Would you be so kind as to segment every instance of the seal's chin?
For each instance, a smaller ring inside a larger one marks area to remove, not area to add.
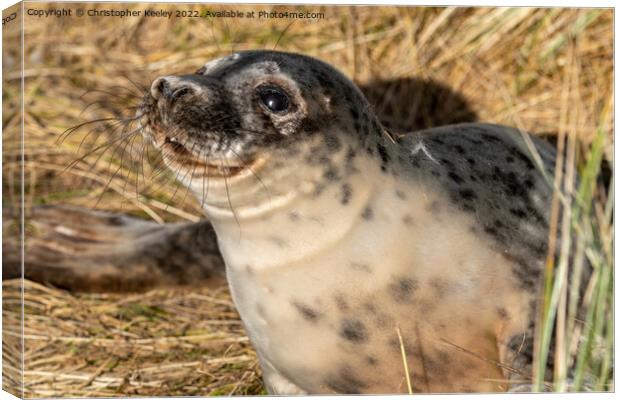
[[[171,168],[183,170],[188,172],[195,176],[202,176],[228,178],[238,175],[243,171],[251,167],[255,163],[252,161],[242,164],[234,163],[229,160],[222,159],[218,160],[209,160],[196,154],[177,139],[172,137],[166,136],[163,141],[159,146],[161,149],[165,160]]]

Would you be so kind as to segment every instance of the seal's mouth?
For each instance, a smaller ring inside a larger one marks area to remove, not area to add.
[[[237,175],[252,165],[253,161],[242,164],[235,164],[228,160],[207,160],[205,156],[200,156],[188,148],[177,138],[166,135],[160,146],[164,157],[172,164],[176,167],[188,170],[194,175],[203,175],[213,177],[231,177]]]

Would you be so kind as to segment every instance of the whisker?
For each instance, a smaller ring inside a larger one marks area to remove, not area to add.
[[[251,166],[247,165],[239,155],[237,152],[236,152],[231,148],[230,150],[239,160],[243,165],[243,167],[247,167],[248,169],[252,174],[259,182],[267,193],[269,197],[269,201],[273,200],[272,199],[272,195],[271,193],[261,178],[255,172],[251,167]]]
[[[239,229],[239,238],[241,238],[241,228],[239,220],[235,210],[234,209],[230,196],[229,188],[228,184],[225,173],[224,175],[225,189],[227,197],[228,203],[234,218]],[[219,158],[220,164],[223,167],[221,158]]]
[[[112,142],[103,144],[99,146],[73,161],[65,168],[65,171],[73,167],[78,163],[84,161],[88,157],[93,154],[97,151],[103,148],[110,147],[114,144],[124,140],[136,134],[139,130],[135,130],[126,135],[122,135],[117,138],[115,138]]]
[[[94,93],[103,94],[126,101],[130,99],[128,95],[127,97],[127,92],[124,97],[122,93],[118,93],[101,89],[90,89],[79,95],[78,99],[82,100],[87,96]],[[128,89],[122,86],[116,85],[108,87],[111,89],[123,89],[127,90]],[[130,91],[128,93],[132,96],[134,100],[140,99],[141,97]]]
[[[113,105],[122,106],[123,109],[134,110],[139,109],[139,106],[134,106],[123,104],[117,103],[113,103],[109,100],[103,100],[99,99],[91,102],[86,105],[82,110],[78,116],[82,116],[86,111],[90,110],[91,112],[96,111],[105,110],[105,105]],[[90,109],[96,105],[100,107]]]
[[[190,171],[190,169],[187,169],[187,172],[183,175],[182,179],[179,179],[179,176],[181,172],[180,170],[176,173],[175,178],[176,181],[182,182],[183,178],[184,180],[185,178]],[[180,185],[177,185],[173,193],[172,198],[174,198],[175,197],[177,192],[178,192],[179,186]],[[194,149],[195,146],[192,146],[190,152]],[[175,154],[173,153],[172,153],[170,154]]]
[[[81,128],[88,125],[97,123],[114,121],[119,122],[131,121],[138,119],[137,117],[125,119],[120,119],[116,117],[106,117],[84,122],[67,129],[56,139],[56,143],[60,145],[65,141],[67,137],[75,132]]]
[[[115,140],[109,141],[94,149],[85,154],[84,157],[87,157],[93,154],[95,154],[101,149],[102,150],[92,164],[92,168],[88,171],[91,172],[95,169],[102,157],[107,153],[109,149],[113,150],[109,153],[115,154],[117,149],[121,146],[125,139],[131,138],[131,137],[139,132],[139,127],[136,131],[127,133],[125,138],[122,137],[124,136],[121,132],[120,140]],[[124,129],[120,131],[125,133],[125,127],[119,126],[113,129],[111,137],[115,136],[117,131],[122,127]],[[111,157],[107,167],[110,168],[113,159]]]
[[[144,95],[148,90],[148,86],[140,84],[136,82],[129,77],[125,75],[124,74],[123,78],[130,82],[138,91],[138,94],[140,97]],[[130,93],[134,94],[133,89]]]
[[[214,41],[219,52],[221,53],[223,52],[216,37],[215,38],[214,24],[214,20],[212,17],[210,20],[209,18],[211,25],[211,32],[213,40]]]
[[[283,37],[285,34],[293,24],[295,21],[296,20],[292,20],[284,29],[280,34],[272,50],[274,50],[275,51],[280,41]]]
[[[97,208],[106,192],[107,192],[112,182],[122,167],[120,165],[112,175],[102,190],[100,195],[98,197],[96,202],[93,208]]]
[[[106,132],[102,127],[95,126],[88,131],[81,140],[78,148],[78,152],[80,152],[86,141],[88,139],[97,131],[101,131],[96,135],[98,136],[93,140],[93,143],[96,143],[100,136]],[[113,129],[110,136],[114,136],[119,128],[123,127],[122,133],[132,122],[127,123],[119,122],[114,122],[108,125]]]
[[[202,180],[203,196],[201,200],[201,206],[204,208],[208,194],[210,181],[209,176],[207,173],[208,167],[206,164],[204,167],[203,176]],[[205,189],[205,176],[206,178],[206,192]]]
[[[138,134],[128,140],[128,145],[124,146],[121,156],[121,165],[123,165],[124,160],[126,152],[128,146],[129,148],[129,161],[131,161],[133,152],[133,147],[135,143],[136,139],[140,137]],[[124,180],[125,182],[123,186],[123,191],[127,190],[126,189],[128,184],[130,184],[131,180],[130,176],[133,171],[132,165],[129,165],[129,168],[127,168],[127,175]],[[136,175],[136,182],[135,191],[136,197],[140,197],[138,196],[137,177],[137,173]]]
[[[185,204],[186,199],[188,194],[195,175],[195,172],[199,165],[198,163],[195,163],[192,170],[189,178],[190,180],[186,187],[185,193],[181,202],[181,204]],[[195,145],[193,145],[190,151],[194,150]]]

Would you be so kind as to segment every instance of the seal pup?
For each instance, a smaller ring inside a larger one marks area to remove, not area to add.
[[[514,383],[530,380],[535,310],[547,244],[549,211],[552,191],[543,171],[552,171],[555,155],[552,147],[532,137],[540,158],[532,158],[521,133],[512,128],[475,122],[430,129],[396,137],[383,127],[362,94],[350,80],[328,64],[304,55],[271,51],[246,51],[208,62],[193,74],[156,78],[138,111],[143,133],[161,152],[165,163],[198,198],[216,231],[233,299],[259,358],[268,392],[274,394],[337,393],[405,393],[410,383],[414,392],[481,392],[506,391]]]

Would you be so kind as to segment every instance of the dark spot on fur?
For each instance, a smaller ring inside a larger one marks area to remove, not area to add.
[[[316,197],[320,196],[322,194],[326,187],[326,185],[321,183],[318,183],[315,187],[313,195]]]
[[[460,185],[462,183],[466,181],[458,174],[455,172],[451,171],[449,172],[448,173],[448,177],[455,183]]]
[[[455,168],[454,163],[451,163],[453,162],[447,159],[443,158],[440,160],[442,164],[446,166],[449,170],[454,170]]]
[[[256,311],[258,316],[262,318],[264,318],[265,315],[263,307],[260,304],[256,306]]]
[[[524,184],[528,189],[532,189],[534,185],[533,181],[529,178],[527,178],[524,182]]]
[[[441,211],[441,204],[440,202],[435,200],[428,204],[426,208],[429,211],[434,214],[439,214]]]
[[[368,365],[374,366],[378,364],[378,360],[374,357],[369,355],[365,358]]]
[[[437,351],[437,353],[436,353],[438,361],[443,364],[447,364],[450,360],[450,354],[444,351]]]
[[[371,129],[368,123],[365,123],[368,121],[366,121],[363,126],[364,134],[366,137],[370,136],[371,130]]]
[[[414,221],[413,216],[412,218],[409,214],[405,214],[402,219],[404,224],[408,226],[409,226],[413,225]]]
[[[420,166],[420,158],[415,155],[410,155],[409,158],[410,165],[415,168],[419,168]]]
[[[329,77],[326,73],[322,72],[314,72],[314,74],[321,85],[327,88],[332,88],[335,86],[332,82],[332,78]]]
[[[528,204],[527,206],[526,204],[526,210],[536,221],[546,227],[547,226],[547,222],[537,209],[535,209],[532,205]]]
[[[497,313],[499,317],[503,320],[505,320],[509,319],[509,317],[508,313],[505,308],[501,307],[500,307],[498,308],[497,309]]]
[[[305,319],[309,321],[314,322],[319,318],[319,315],[317,311],[306,305],[302,303],[298,302],[293,302],[292,304],[302,316]]]
[[[412,389],[414,393],[424,393],[429,390],[427,389],[426,389],[419,384],[413,382],[419,382],[424,381],[425,377],[420,375],[413,374],[412,381],[413,379],[412,385]]]
[[[117,226],[121,226],[125,225],[126,220],[125,219],[123,216],[111,216],[107,218],[106,219],[109,225]]]
[[[459,192],[460,197],[464,200],[467,201],[475,200],[477,197],[476,193],[473,190],[469,189],[461,189]]]
[[[465,211],[470,212],[474,212],[476,211],[474,206],[470,203],[462,203],[461,205],[460,203],[460,208]]]
[[[360,119],[359,118],[359,114],[357,110],[353,107],[350,107],[350,112],[353,119],[354,120]]]
[[[354,165],[354,161],[356,156],[356,151],[352,148],[348,148],[345,160],[345,164],[346,172],[350,174],[358,171]]]
[[[362,218],[365,220],[372,220],[373,216],[373,211],[371,207],[369,206],[365,207],[365,208],[362,213]]]
[[[467,139],[472,143],[476,145],[481,145],[485,143],[483,141],[472,136],[466,136]]]
[[[351,186],[347,183],[343,183],[341,187],[341,202],[343,205],[347,205],[350,201],[352,196],[352,190]]]
[[[339,371],[335,376],[331,376],[325,381],[325,385],[336,392],[342,394],[360,394],[362,389],[366,388],[368,386],[366,384],[355,376],[348,367],[342,367]]]
[[[523,289],[530,291],[534,290],[539,282],[540,271],[536,268],[533,268],[533,262],[524,257],[503,253],[502,256],[507,260],[513,264],[512,271],[514,275],[519,281],[519,286]]]
[[[347,311],[349,308],[348,304],[342,294],[336,294],[334,297],[335,302],[339,310],[343,311]]]
[[[535,167],[530,158],[522,153],[517,149],[515,147],[516,152],[514,153],[526,166],[529,170],[533,170]]]
[[[529,249],[533,252],[535,256],[539,257],[539,258],[543,256],[547,253],[547,243],[543,242],[539,242],[535,244],[533,243],[528,243],[526,244]]]
[[[436,305],[435,301],[431,299],[424,299],[416,303],[420,310],[423,314],[427,314],[431,312],[435,309]]]
[[[402,200],[406,200],[407,197],[406,197],[405,193],[397,189],[395,192],[396,196],[400,199]]]
[[[373,314],[373,315],[377,313],[376,305],[373,303],[367,302],[364,304],[364,308],[370,313]]]
[[[343,320],[341,326],[340,335],[348,341],[355,343],[362,343],[368,340],[368,334],[367,330],[365,326],[360,320],[347,318]]]
[[[328,148],[333,151],[338,151],[341,147],[341,143],[338,137],[330,135],[325,135],[325,144],[326,142]]]
[[[390,283],[388,288],[391,295],[394,300],[399,303],[402,303],[410,301],[414,292],[418,286],[417,282],[413,279],[405,277],[401,277],[396,279],[391,283]]]
[[[468,164],[472,167],[475,166],[476,163],[474,159],[472,158],[467,158],[466,160]]]
[[[516,159],[512,156],[508,155],[507,157],[506,155],[506,159],[505,157],[507,163],[513,163],[515,160]]]
[[[403,337],[403,342],[402,344],[405,350],[405,353],[409,356],[417,357],[420,354],[419,349],[415,348],[405,340],[405,337]],[[401,343],[398,337],[394,337],[388,340],[388,346],[394,351],[401,353]]]
[[[327,179],[329,181],[335,181],[339,179],[339,176],[337,171],[331,164],[326,170],[323,175],[325,179]]]
[[[387,169],[387,165],[390,160],[390,158],[385,147],[385,146],[380,143],[378,144],[377,145],[377,150],[381,158],[382,164],[381,162],[381,167],[382,171],[386,171]]]
[[[284,239],[280,237],[275,236],[271,236],[270,238],[269,236],[269,240],[277,246],[281,248],[289,247],[288,246],[288,242]]]
[[[496,143],[501,142],[503,141],[499,138],[495,136],[485,133],[481,134],[481,135],[483,139],[489,142],[494,142]]]
[[[429,356],[425,356],[424,359],[423,366],[424,364],[424,370],[431,376],[439,376],[440,374],[445,372],[445,365],[443,365],[435,359]]]
[[[501,240],[502,238],[502,236],[495,227],[489,226],[485,226],[484,229],[485,232]]]
[[[457,153],[461,154],[461,155],[465,153],[465,149],[460,145],[454,145],[453,147],[457,152]]]
[[[304,118],[301,122],[299,129],[303,132],[308,134],[316,132],[320,129],[319,125],[313,120],[309,118]],[[267,124],[271,125],[273,124],[270,118],[265,114],[263,115],[266,117],[264,121],[267,126]],[[275,142],[281,139],[275,134],[270,142]]]
[[[446,294],[449,286],[449,284],[445,281],[439,278],[432,278],[429,280],[429,284],[436,292],[437,296],[441,297],[442,296]]]
[[[372,272],[371,268],[366,264],[351,262],[351,264],[350,264],[353,269],[369,273]]]
[[[374,135],[378,135],[382,132],[381,131],[379,124],[376,120],[373,119],[371,123],[372,127],[372,133],[376,134]]]

